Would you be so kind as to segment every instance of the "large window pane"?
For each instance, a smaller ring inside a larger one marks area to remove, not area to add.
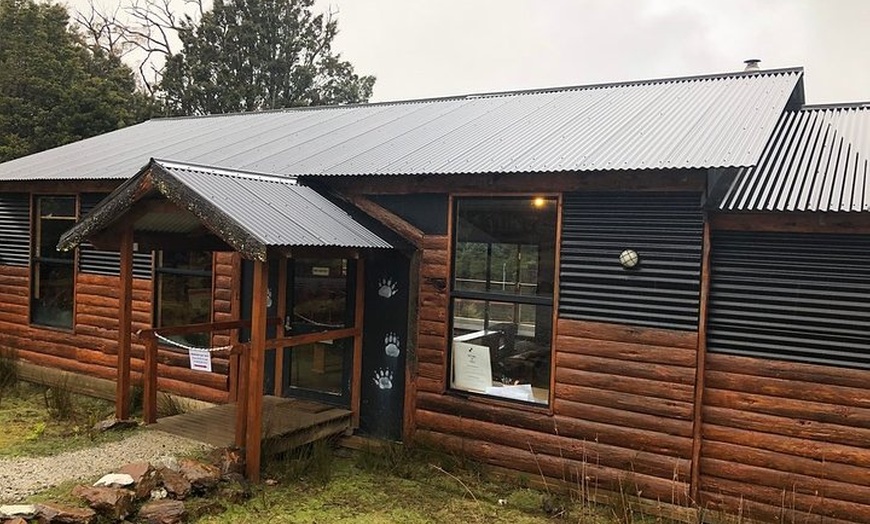
[[[76,198],[71,196],[48,196],[36,198],[36,219],[33,246],[31,304],[31,323],[54,327],[73,328],[74,296],[74,251],[60,252],[55,248],[62,234],[74,225],[76,218]]]
[[[545,405],[549,400],[551,357],[553,285],[555,274],[555,243],[558,206],[555,198],[526,198],[472,199],[455,200],[455,226],[453,252],[452,323],[453,332],[451,382],[453,389]]]
[[[32,323],[42,325],[63,328],[72,328],[73,324],[74,280],[74,266],[70,264],[62,264],[42,262],[35,267],[31,300],[32,314]]]
[[[454,251],[454,290],[479,290],[502,294],[546,296],[552,297],[555,271],[555,233],[557,209],[556,199],[550,198],[518,199],[456,199],[456,229]]]
[[[155,327],[165,327],[207,323],[211,321],[212,271],[212,254],[208,252],[188,252],[164,251],[158,254],[158,264],[155,270],[156,284]],[[202,347],[209,346],[209,336],[206,332],[170,337],[180,342]]]

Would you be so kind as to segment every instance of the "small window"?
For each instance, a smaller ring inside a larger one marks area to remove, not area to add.
[[[158,253],[157,262],[155,269],[155,327],[181,326],[195,324],[211,322],[212,291],[212,256],[211,252],[193,251],[163,251]],[[180,342],[203,347],[208,346],[209,342],[208,334],[203,333],[173,337]]]
[[[452,389],[540,404],[548,404],[550,381],[556,230],[558,207],[557,198],[456,198],[455,203],[451,300],[452,326],[451,385]]]
[[[73,226],[76,220],[76,196],[40,196],[35,199],[36,213],[35,230],[33,238],[33,250],[31,286],[31,323],[39,325],[69,329],[73,328],[74,299],[75,251],[62,252],[55,249],[62,234]]]

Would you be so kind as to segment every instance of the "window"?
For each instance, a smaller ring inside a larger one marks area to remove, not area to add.
[[[62,234],[74,225],[76,218],[76,196],[41,196],[36,198],[36,217],[32,251],[33,253],[31,279],[31,323],[39,325],[73,329],[75,251],[61,252],[56,250],[56,246]]]
[[[454,203],[453,270],[451,294],[452,329],[452,389],[530,402],[547,404],[549,398],[556,232],[558,205],[557,198],[457,198]]]
[[[155,327],[165,327],[207,323],[211,321],[212,275],[212,256],[211,252],[193,251],[163,251],[158,253],[157,262],[155,269]],[[172,337],[181,342],[203,347],[209,344],[208,333],[195,334]]]

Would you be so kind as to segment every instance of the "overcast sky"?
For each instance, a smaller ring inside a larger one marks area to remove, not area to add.
[[[763,68],[804,66],[807,103],[870,101],[870,0],[317,0],[317,10],[337,10],[340,33],[334,45],[359,73],[377,75],[373,101],[394,100],[530,88],[586,84],[713,73],[742,70],[744,58],[761,58]],[[87,5],[87,0],[68,0],[71,5]]]

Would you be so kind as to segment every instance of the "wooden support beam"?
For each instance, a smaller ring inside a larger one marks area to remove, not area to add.
[[[255,261],[253,275],[253,291],[251,320],[252,324],[250,349],[247,360],[248,371],[246,388],[247,392],[246,419],[246,476],[251,482],[259,482],[261,457],[263,385],[265,356],[267,316],[267,308],[266,301],[268,282],[268,263],[264,261]]]
[[[356,261],[356,284],[355,297],[354,328],[356,332],[353,343],[351,394],[352,426],[358,429],[360,422],[361,391],[362,377],[363,323],[364,319],[365,279],[365,262],[363,258]]]
[[[706,350],[707,343],[706,338],[707,317],[710,285],[711,241],[711,229],[709,221],[704,223],[701,277],[700,303],[697,352],[693,415],[693,435],[690,483],[690,496],[693,503],[700,504],[700,463],[702,440],[703,409],[705,382]]]
[[[133,229],[129,227],[123,231],[120,252],[120,280],[117,366],[116,398],[115,415],[116,419],[128,419],[130,415],[130,368],[132,317],[133,285]]]
[[[373,218],[391,229],[418,249],[422,248],[423,237],[424,235],[422,231],[397,215],[386,209],[369,199],[362,196],[353,196],[348,199],[352,204]]]
[[[145,338],[144,366],[143,375],[144,386],[143,387],[143,417],[146,424],[152,424],[156,422],[157,418],[157,365],[158,349],[157,338],[153,335]]]

